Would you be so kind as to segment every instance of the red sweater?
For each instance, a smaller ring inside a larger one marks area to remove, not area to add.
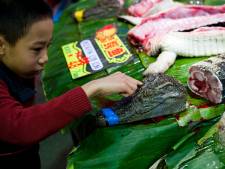
[[[31,106],[24,106],[13,97],[10,94],[7,86],[5,82],[0,80],[0,140],[9,143],[19,145],[26,145],[38,143],[41,140],[54,133],[58,130],[62,128],[67,124],[73,120],[81,116],[87,112],[91,110],[91,105],[85,93],[80,86],[76,88],[71,90],[64,94],[45,103]]]

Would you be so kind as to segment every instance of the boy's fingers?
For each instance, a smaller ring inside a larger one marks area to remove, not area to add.
[[[122,76],[120,77],[123,78],[130,81],[131,82],[132,82],[138,85],[142,85],[143,83],[141,81],[137,80],[136,79],[129,76],[124,73],[120,72],[117,72],[113,74],[118,75]]]
[[[127,82],[127,84],[132,92],[132,93],[136,91],[137,87],[138,89],[137,83],[131,83]]]
[[[140,81],[129,76],[127,76],[127,79],[131,82],[132,82],[137,85],[142,85],[144,83]]]
[[[137,81],[138,86],[139,85],[143,85],[143,82],[138,80]]]
[[[124,92],[121,92],[120,94],[127,97],[128,96],[132,95],[136,90],[137,89],[137,85],[129,83],[130,82],[126,82],[125,86],[124,87]]]

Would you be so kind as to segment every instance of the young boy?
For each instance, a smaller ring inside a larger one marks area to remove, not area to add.
[[[29,168],[35,169],[40,167],[40,161],[38,151],[38,142],[44,139],[62,128],[67,124],[91,110],[91,105],[88,99],[95,95],[99,95],[104,96],[113,93],[120,93],[126,96],[131,95],[137,88],[137,86],[143,83],[119,72],[100,79],[91,81],[43,104],[32,105],[35,93],[34,86],[34,77],[41,72],[48,60],[47,53],[47,48],[51,41],[53,28],[52,13],[48,5],[43,0],[34,0],[30,1],[22,0],[0,0],[0,169],[11,168],[20,168],[24,169]]]

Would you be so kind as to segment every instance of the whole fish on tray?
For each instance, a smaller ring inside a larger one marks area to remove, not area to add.
[[[132,96],[124,98],[116,103],[113,107],[109,108],[105,108],[96,114],[97,124],[100,126],[112,126],[112,125],[128,123],[137,121],[165,115],[174,114],[182,111],[186,109],[187,93],[186,88],[175,79],[165,74],[160,73],[158,74],[151,74],[144,78],[143,84]]]
[[[210,58],[192,65],[189,70],[189,74],[190,74],[188,81],[188,86],[192,92],[202,97],[207,99],[213,103],[220,103],[224,101],[225,101],[225,91],[224,87],[225,83],[225,54],[221,54],[221,55],[213,57]]]

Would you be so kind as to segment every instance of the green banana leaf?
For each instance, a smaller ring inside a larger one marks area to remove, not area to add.
[[[104,169],[137,169],[148,168],[156,159],[162,156],[166,153],[173,147],[177,140],[187,134],[189,128],[183,128],[179,127],[174,118],[170,118],[162,121],[158,123],[147,124],[131,125],[124,125],[108,128],[100,128],[96,130],[80,144],[79,148],[69,156],[68,161],[68,169],[87,169],[91,168]]]
[[[204,3],[208,5],[224,5],[225,4],[225,0],[205,0]]]
[[[178,163],[180,167],[187,164],[189,167],[200,166],[203,168],[209,158],[219,164],[221,161],[221,153],[214,154],[214,149],[208,149],[211,151],[202,151],[198,154],[196,140],[203,138],[213,138],[210,136],[216,133],[214,132],[208,137],[203,137],[206,132],[213,124],[209,123],[206,126],[202,125],[201,128],[202,132],[195,133],[190,126],[198,118],[197,122],[201,122],[203,115],[208,114],[206,120],[217,117],[224,111],[224,106],[212,106],[206,109],[198,108],[209,103],[206,100],[190,95],[188,101],[192,105],[196,106],[199,114],[190,114],[183,112],[182,118],[185,122],[185,127],[180,127],[175,118],[169,118],[160,122],[141,124],[123,125],[110,128],[99,128],[95,130],[88,136],[83,138],[84,139],[76,150],[68,156],[68,169],[80,168],[85,169],[91,168],[102,169],[109,168],[144,169],[149,167],[158,159],[168,153],[166,160],[166,165],[170,168],[176,168]],[[49,100],[56,97],[77,86],[79,86],[89,81],[112,73],[116,71],[120,71],[138,79],[142,79],[142,73],[149,63],[155,61],[155,56],[150,57],[143,53],[136,53],[134,49],[130,46],[131,50],[135,55],[133,61],[128,64],[111,68],[74,80],[71,76],[66,64],[66,61],[61,50],[61,46],[71,42],[78,41],[91,37],[100,28],[108,24],[115,23],[118,27],[118,33],[120,37],[126,37],[127,31],[133,26],[116,19],[116,17],[106,18],[96,18],[96,20],[90,20],[78,23],[73,19],[72,14],[74,11],[91,7],[96,4],[96,0],[80,0],[79,2],[70,5],[63,13],[59,21],[55,23],[53,42],[49,49],[49,62],[46,66],[42,76],[43,86],[46,97]],[[188,70],[191,65],[206,58],[186,58],[178,57],[175,63],[166,73],[178,79],[182,84],[186,85],[188,74]],[[101,106],[99,99],[92,99],[92,105],[94,108],[93,115]],[[74,122],[70,127],[75,128],[81,124],[89,117],[88,115]],[[215,5],[224,4],[224,1],[206,0],[205,4]],[[118,100],[122,97],[119,95],[112,95],[105,99]],[[127,0],[125,6],[127,7],[136,0]],[[219,110],[219,113],[212,113],[216,110]],[[217,145],[212,142],[211,147]],[[179,144],[178,148],[174,149]],[[188,2],[187,0],[182,2]]]
[[[213,122],[212,121],[206,125],[203,129],[201,126],[200,131],[199,131],[193,135],[175,150],[168,154],[165,159],[166,163],[166,168],[171,169],[179,169],[183,168],[192,169],[213,169],[215,168],[220,169],[224,169],[225,167],[225,147],[220,143],[215,135],[204,141],[204,143],[200,145],[196,144],[200,138],[202,138],[209,129]]]

